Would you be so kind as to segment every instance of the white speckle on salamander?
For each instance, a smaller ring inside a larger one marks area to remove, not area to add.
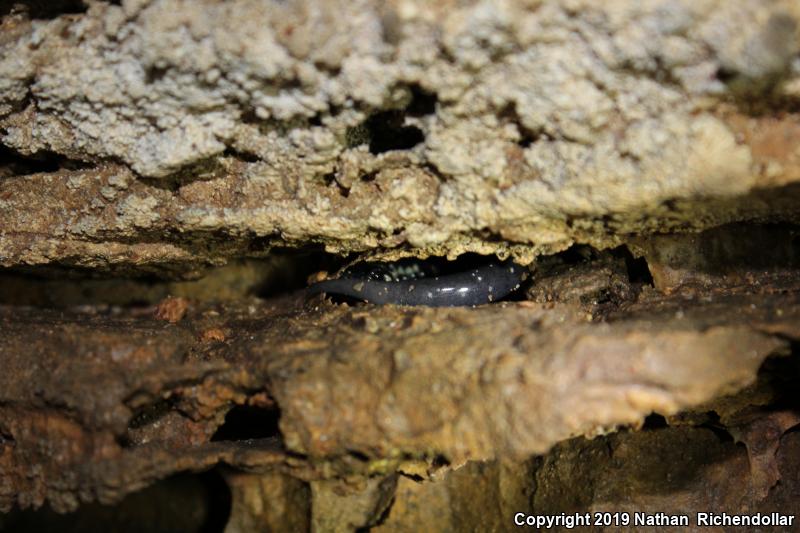
[[[353,285],[353,289],[358,292],[360,292],[363,290],[364,286],[364,282],[360,282]]]
[[[415,284],[414,286],[413,284],[409,286],[408,291],[409,292],[410,292],[414,291],[415,288]]]

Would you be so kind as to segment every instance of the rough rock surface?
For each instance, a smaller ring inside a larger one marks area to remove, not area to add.
[[[796,203],[784,194],[800,180],[798,116],[791,111],[800,96],[799,6],[790,0],[729,2],[720,0],[469,2],[465,3],[391,2],[196,2],[128,0],[116,5],[93,1],[86,12],[34,20],[13,12],[3,18],[0,45],[0,142],[22,156],[58,155],[85,169],[13,177],[0,181],[0,265],[61,263],[93,267],[162,265],[183,269],[232,256],[256,255],[272,245],[323,243],[329,250],[454,255],[467,251],[516,255],[522,261],[563,249],[575,241],[607,246],[620,243],[627,234],[698,228],[751,218],[797,220]]]
[[[79,501],[107,501],[178,470],[199,469],[221,460],[240,467],[278,467],[310,480],[336,475],[390,473],[406,460],[430,460],[459,465],[470,459],[522,458],[545,452],[555,443],[576,435],[598,435],[622,426],[639,424],[653,410],[668,416],[750,385],[767,357],[788,350],[786,339],[800,339],[800,306],[796,294],[715,298],[711,301],[652,301],[634,305],[605,323],[564,304],[535,304],[528,301],[474,309],[406,310],[392,307],[326,305],[287,311],[286,303],[195,307],[177,324],[131,313],[72,314],[8,307],[1,311],[0,363],[1,506],[41,504],[46,498],[55,509],[72,509]],[[235,403],[261,413],[280,413],[280,434],[261,418],[244,418],[244,435],[218,429]],[[650,314],[635,312],[641,304]]]
[[[0,4],[0,529],[77,531],[87,523],[118,527],[252,531],[280,530],[361,531],[512,529],[513,512],[615,511],[792,511],[800,494],[800,406],[796,394],[800,357],[800,4],[793,0],[611,0],[323,1],[34,0]],[[304,295],[305,280],[366,257],[457,256],[466,252],[512,256],[531,269],[532,278],[509,302],[472,308],[437,309],[371,305]],[[175,515],[163,504],[173,496],[196,512]]]

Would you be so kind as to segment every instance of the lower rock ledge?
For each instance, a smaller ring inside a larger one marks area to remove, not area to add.
[[[12,307],[0,308],[0,459],[0,509],[38,507],[46,501],[57,511],[68,511],[87,501],[111,502],[177,472],[205,470],[221,462],[238,469],[311,481],[314,498],[321,498],[314,484],[363,476],[397,476],[426,479],[472,460],[525,461],[572,437],[601,435],[622,427],[640,427],[647,416],[656,411],[673,425],[692,420],[691,413],[715,410],[746,444],[753,434],[744,409],[770,403],[772,393],[755,380],[765,361],[795,360],[789,346],[800,337],[800,296],[794,293],[683,298],[652,295],[597,322],[573,305],[514,302],[476,308],[435,309],[339,305],[293,297],[235,305],[191,305],[176,323],[157,319],[151,311],[87,309],[60,312]],[[742,390],[757,392],[743,404],[719,399]],[[386,510],[387,501],[378,497],[369,509]],[[775,475],[767,464],[760,491]],[[781,418],[780,435],[793,424]]]

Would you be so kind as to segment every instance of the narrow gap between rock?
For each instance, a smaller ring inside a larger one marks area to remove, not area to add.
[[[156,178],[139,176],[137,180],[149,186],[175,193],[185,186],[195,183],[214,180],[227,175],[229,170],[221,160],[219,156],[211,156],[184,166],[167,175]],[[249,154],[241,153],[229,148],[224,151],[222,155],[249,162],[258,160],[258,158]]]
[[[26,175],[38,173],[50,173],[62,170],[80,170],[94,167],[91,163],[70,159],[63,155],[48,151],[41,151],[28,156],[21,154],[5,146],[0,143],[0,178]]]
[[[375,528],[384,524],[388,519],[396,500],[396,494],[393,492],[396,491],[396,486],[392,489],[393,493],[389,501],[376,519],[364,527],[355,528],[355,533],[367,533]],[[396,478],[395,480],[395,486],[396,484]]]
[[[222,155],[226,157],[231,157],[247,163],[254,163],[262,160],[257,154],[233,148],[229,146],[225,150]]]
[[[320,271],[335,272],[344,263],[344,258],[309,247],[305,250],[274,250],[263,259],[231,260],[227,265],[190,271],[188,278],[167,268],[149,273],[132,271],[127,277],[124,272],[91,272],[84,269],[45,266],[20,269],[0,268],[0,305],[29,306],[44,309],[70,310],[84,312],[117,312],[124,309],[145,311],[169,297],[183,298],[192,303],[231,303],[246,301],[251,298],[268,299],[291,294],[308,286],[308,277]],[[262,245],[254,241],[251,252],[260,255]]]
[[[143,308],[156,305],[168,296],[181,297],[193,302],[233,302],[255,297],[265,300],[302,291],[313,281],[336,275],[344,265],[355,263],[354,268],[360,268],[357,255],[341,256],[325,252],[316,246],[303,249],[271,249],[272,241],[269,236],[254,237],[247,254],[268,256],[261,259],[231,260],[227,266],[193,270],[188,280],[175,276],[181,270],[167,268],[147,274],[133,271],[127,277],[124,272],[102,272],[47,266],[0,270],[0,305],[15,305],[59,309],[85,307],[100,311],[118,308]],[[600,310],[598,315],[635,300],[643,287],[654,286],[649,263],[644,257],[635,257],[627,246],[602,251],[585,245],[574,245],[565,251],[538,258],[532,266],[533,273],[519,290],[506,298],[511,301],[525,300],[574,302]],[[722,264],[739,278],[756,268],[773,269],[780,266],[782,276],[788,277],[799,262],[797,226],[764,225],[716,230],[686,242],[696,247],[695,253],[708,259],[707,272],[717,276],[714,265]],[[442,258],[429,258],[420,264],[449,272],[468,267],[487,258],[465,253],[455,261],[447,261]],[[743,233],[748,236],[745,245],[738,244],[734,236]],[[766,250],[753,243],[770,243]],[[197,246],[208,246],[197,238]],[[219,235],[220,243],[227,238]]]
[[[624,259],[629,281],[634,284],[643,285],[654,286],[654,281],[645,257],[635,257],[627,246],[622,245],[613,251]]]

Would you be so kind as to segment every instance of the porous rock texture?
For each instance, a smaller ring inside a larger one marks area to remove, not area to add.
[[[580,241],[608,247],[631,233],[701,228],[746,218],[795,219],[794,203],[783,192],[800,180],[797,115],[788,111],[800,95],[797,2],[746,0],[456,2],[153,1],[89,2],[87,12],[30,21],[13,10],[3,18],[0,42],[0,142],[21,156],[58,155],[80,169],[8,177],[0,183],[0,261],[2,265],[63,263],[97,268],[195,265],[262,252],[274,245],[324,244],[330,251],[454,256],[465,251],[514,255],[525,262]]]
[[[167,530],[292,531],[512,530],[515,512],[642,511],[789,512],[797,502],[800,347],[800,4],[791,0],[264,1],[64,0],[0,4],[0,529],[79,529],[85,522],[138,532],[147,524]],[[306,296],[305,276],[361,259],[460,255],[466,252],[513,257],[531,269],[531,280],[508,302],[472,308],[403,308]],[[198,511],[181,517],[163,506],[173,493]]]

